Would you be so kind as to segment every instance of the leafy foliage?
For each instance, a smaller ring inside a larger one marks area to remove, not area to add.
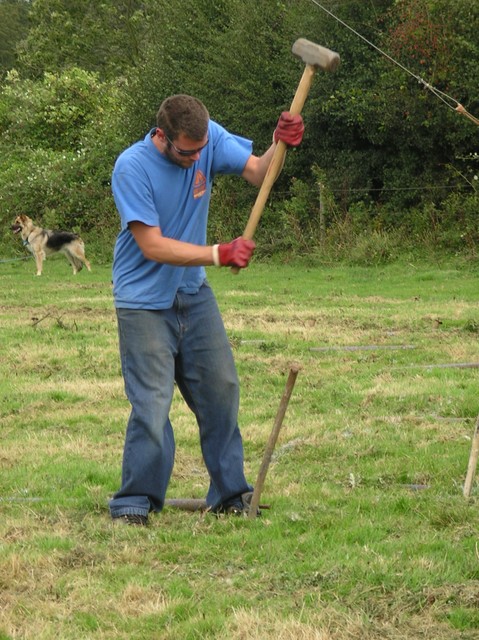
[[[32,5],[29,17],[31,26],[19,52],[21,67],[30,77],[41,78],[45,71],[57,72],[73,66],[100,73],[102,77],[110,77],[124,72],[129,67],[136,64],[141,42],[149,26],[145,13],[147,3],[136,0],[121,0],[117,2],[108,1],[99,3],[94,0],[77,0],[73,3],[62,0],[35,0]]]
[[[87,230],[111,225],[114,214],[109,185],[111,167],[116,156],[127,142],[121,135],[106,135],[106,129],[122,130],[117,125],[123,117],[119,91],[115,84],[100,81],[97,74],[80,69],[72,68],[59,74],[46,72],[42,80],[21,79],[16,71],[9,72],[3,91],[0,114],[0,131],[4,147],[0,172],[0,200],[2,204],[2,216],[8,219],[19,213],[25,213],[38,222],[53,226]]]
[[[28,25],[27,20],[30,3],[26,0],[0,0],[0,77],[3,77],[7,71],[14,67],[17,61],[16,51],[17,45],[28,32]]]
[[[213,118],[235,132],[254,140],[257,155],[268,148],[277,117],[290,104],[304,65],[291,54],[291,44],[301,36],[340,52],[342,66],[332,75],[319,70],[303,112],[307,130],[300,151],[290,152],[259,230],[264,252],[313,249],[320,240],[316,232],[318,205],[317,170],[321,171],[324,189],[330,194],[325,213],[328,239],[337,238],[331,227],[349,225],[353,241],[357,215],[363,233],[402,231],[406,239],[411,229],[427,229],[430,211],[437,211],[442,235],[454,194],[453,210],[468,210],[476,195],[477,151],[474,125],[435,97],[426,87],[433,86],[463,103],[473,114],[478,111],[477,76],[479,5],[468,0],[376,0],[370,3],[347,0],[331,8],[342,24],[308,0],[218,0],[124,0],[117,2],[38,0],[31,2],[0,2],[0,17],[5,15],[6,55],[0,61],[5,80],[0,90],[0,150],[4,164],[0,176],[4,215],[36,206],[38,216],[48,211],[62,211],[61,217],[86,228],[96,228],[99,209],[107,218],[105,226],[117,224],[109,193],[109,179],[115,156],[152,126],[159,103],[170,93],[191,93],[204,100]],[[223,177],[216,183],[211,215],[211,236],[224,238],[241,232],[255,195],[249,184]],[[22,191],[31,164],[40,197],[35,199]],[[463,246],[459,228],[452,226],[448,246]],[[14,26],[28,13],[28,20],[13,38]],[[476,231],[467,231],[469,249]],[[369,42],[387,54],[382,56]],[[347,23],[362,37],[352,34]]]

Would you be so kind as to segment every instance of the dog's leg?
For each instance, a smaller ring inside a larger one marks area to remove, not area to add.
[[[83,251],[83,247],[79,246],[81,247],[77,247],[75,252],[72,252],[76,260],[78,261],[79,265],[78,272],[82,267],[84,264],[89,272],[90,270],[91,272],[91,264],[86,258]]]
[[[66,246],[61,249],[61,252],[65,255],[69,262],[72,267],[73,275],[77,275],[78,272],[82,269],[83,265],[82,263],[71,250],[71,247]]]
[[[75,243],[71,250],[76,259],[86,266],[87,270],[91,272],[91,267],[90,262],[86,259],[85,254],[84,243],[82,239],[78,239],[78,243]]]
[[[36,264],[36,276],[41,276],[42,274],[42,269],[43,261],[45,258],[45,253],[42,251],[37,251],[39,252],[34,252],[34,256]]]
[[[72,244],[66,252],[68,258],[74,269],[74,274],[76,269],[77,274],[82,268],[84,264],[89,272],[91,270],[91,266],[90,262],[86,258],[84,252],[84,246],[82,242],[77,243],[79,244]]]

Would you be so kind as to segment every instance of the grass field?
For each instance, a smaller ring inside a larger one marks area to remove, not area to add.
[[[462,491],[479,404],[479,368],[454,366],[479,362],[478,271],[451,261],[440,264],[403,263],[377,268],[313,265],[303,261],[284,266],[255,264],[235,277],[227,270],[208,271],[223,312],[242,383],[241,420],[248,478],[254,482],[292,362],[301,366],[261,499],[272,507],[259,519],[225,518],[170,509],[152,517],[148,529],[112,526],[106,502],[119,485],[124,430],[129,408],[123,392],[108,266],[98,266],[75,277],[62,257],[46,261],[43,277],[35,279],[33,260],[0,264],[0,466],[0,639],[216,640],[473,640],[479,628],[479,487],[476,479],[468,501]],[[196,425],[180,397],[175,397],[172,413],[177,442],[177,458],[168,497],[203,497],[208,483],[200,455]]]

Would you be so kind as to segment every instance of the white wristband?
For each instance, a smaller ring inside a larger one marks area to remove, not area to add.
[[[219,255],[219,246],[220,245],[216,244],[212,246],[212,251],[213,263],[216,267],[220,267],[221,265]]]

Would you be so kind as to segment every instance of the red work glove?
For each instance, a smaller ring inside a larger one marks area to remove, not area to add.
[[[294,115],[285,111],[281,115],[278,121],[277,126],[274,132],[273,137],[275,144],[281,139],[286,145],[294,147],[299,146],[302,140],[304,131],[304,125],[303,120],[300,114]]]
[[[213,246],[213,258],[215,266],[231,266],[241,268],[247,267],[256,246],[253,240],[246,240],[240,237],[229,243],[219,244]]]

